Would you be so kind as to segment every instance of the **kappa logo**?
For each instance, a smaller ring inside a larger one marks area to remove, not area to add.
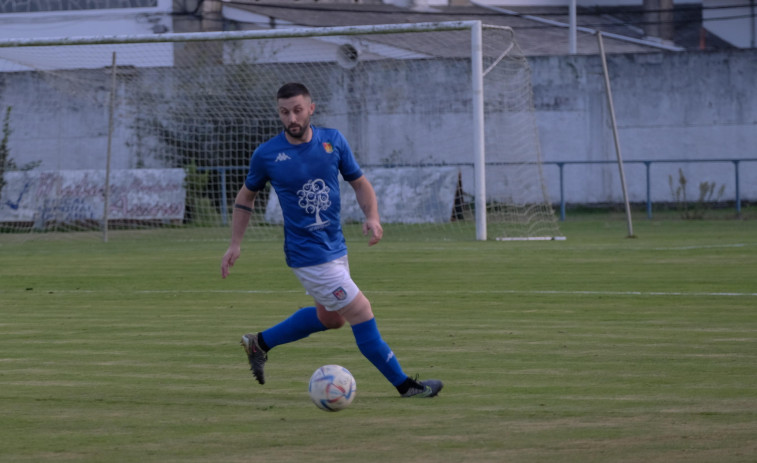
[[[275,160],[275,162],[279,162],[289,160],[292,158],[285,153],[281,152],[279,152]]]

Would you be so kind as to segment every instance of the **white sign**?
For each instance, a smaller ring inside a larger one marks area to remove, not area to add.
[[[372,184],[376,192],[381,221],[385,223],[403,223],[410,224],[450,222],[454,207],[455,196],[458,183],[458,169],[454,167],[401,167],[397,168],[363,168],[364,173]],[[364,216],[355,197],[354,190],[341,179],[341,221],[346,222],[354,221],[363,222]],[[282,224],[284,219],[276,193],[272,188],[266,210],[265,218],[268,223]]]
[[[5,172],[6,184],[2,191],[0,210],[0,222],[31,222],[42,224],[52,221],[63,223],[102,220],[104,208],[105,170],[62,170],[52,171]],[[111,171],[108,216],[109,220],[183,220],[186,194],[184,186],[184,169],[129,169]]]

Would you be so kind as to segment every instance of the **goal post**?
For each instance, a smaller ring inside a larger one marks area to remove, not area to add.
[[[477,240],[487,240],[486,217],[485,147],[484,81],[483,68],[482,27],[480,22],[475,22],[471,27],[471,60],[473,124],[473,146],[475,194],[475,208],[476,236]]]
[[[344,134],[377,192],[382,220],[397,239],[487,239],[559,236],[559,231],[544,181],[532,99],[530,70],[511,29],[471,21],[128,36],[0,40],[0,110],[12,108],[5,141],[9,161],[2,166],[0,233],[100,230],[102,221],[113,230],[154,229],[185,230],[189,237],[227,239],[232,198],[243,181],[252,150],[282,129],[275,110],[275,90],[286,81],[302,81],[310,88],[316,107],[313,124],[337,128]],[[281,222],[274,191],[259,200],[250,226],[256,229],[250,238],[280,238]],[[345,188],[343,202],[343,219],[348,236],[360,218]],[[110,175],[106,175],[106,151],[109,161]]]

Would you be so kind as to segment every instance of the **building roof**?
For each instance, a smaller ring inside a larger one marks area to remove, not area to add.
[[[236,9],[266,18],[255,26],[262,28],[290,26],[321,27],[436,22],[468,20],[480,20],[484,23],[511,27],[524,54],[528,56],[545,55],[563,55],[569,53],[568,9],[564,7],[537,7],[499,9],[480,6],[454,6],[427,8],[422,10],[405,8],[387,4],[370,2],[360,3],[310,3],[288,0],[278,1],[234,0],[222,2],[225,9]],[[643,32],[605,14],[599,15],[581,11],[578,17],[577,50],[579,54],[598,54],[598,40],[589,30],[602,30],[604,46],[607,53],[644,53],[685,49],[674,44],[645,40]]]

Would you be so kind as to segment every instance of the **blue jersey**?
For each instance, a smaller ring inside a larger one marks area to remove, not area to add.
[[[339,173],[347,181],[356,180],[363,175],[346,140],[340,132],[334,129],[313,127],[313,135],[310,142],[297,145],[289,144],[284,132],[259,146],[252,155],[245,186],[252,191],[261,191],[269,181],[275,190],[283,212],[285,237],[284,248],[287,265],[295,268],[323,264],[347,254],[347,249],[341,227]]]

